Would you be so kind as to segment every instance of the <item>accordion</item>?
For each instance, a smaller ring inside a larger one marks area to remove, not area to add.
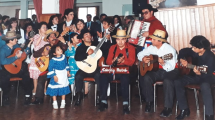
[[[128,28],[127,35],[131,36],[130,37],[128,40],[129,43],[140,46],[144,46],[146,38],[147,37],[143,37],[142,34],[145,32],[149,31],[150,24],[149,22],[145,22],[137,20],[132,20],[134,21],[131,21]]]

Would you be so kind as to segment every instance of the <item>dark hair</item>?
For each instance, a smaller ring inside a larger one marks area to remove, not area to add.
[[[2,20],[2,15],[0,13],[0,20]]]
[[[151,11],[155,12],[159,11],[155,8],[153,8],[151,4],[144,4],[146,5],[142,6],[142,9],[140,10],[147,9],[151,12]]]
[[[92,15],[91,14],[87,14],[88,17],[89,15],[92,19]]]
[[[67,9],[65,9],[64,14],[65,17],[67,15],[71,12],[75,13],[74,12],[74,10],[69,8]]]
[[[26,34],[26,30],[28,26],[32,26],[32,30],[33,28],[33,24],[31,23],[27,23],[27,25],[26,23],[24,27],[24,31]]]
[[[78,22],[82,22],[85,26],[84,22],[85,21],[81,19],[77,19],[75,23],[76,28],[78,29],[77,26]]]
[[[113,21],[111,18],[107,17],[103,19],[103,23],[104,21],[108,23],[108,25],[109,25],[114,22]]]
[[[100,15],[100,20],[101,18],[101,17],[106,16],[107,18],[107,15],[103,13],[103,14]]]
[[[134,20],[133,16],[129,15],[125,17],[128,19],[133,20]]]
[[[117,18],[118,20],[119,26],[122,26],[121,18],[117,15],[116,14],[113,18],[113,22],[114,24],[114,19]]]
[[[63,15],[61,19],[62,19],[63,22],[65,18],[66,19],[65,15],[64,17]]]
[[[21,35],[20,29],[18,25],[18,20],[14,17],[10,19],[9,22],[10,23],[8,27],[8,31],[10,31],[12,27],[11,24],[15,22],[17,23],[16,32],[16,34],[20,34]]]
[[[71,34],[70,35],[70,41],[72,44],[72,40],[71,40],[74,36],[79,35],[77,33],[73,33]]]
[[[198,36],[195,36],[191,39],[190,44],[195,47],[200,49],[203,48],[206,50],[210,49],[210,42],[208,41],[209,40],[204,37],[205,36],[200,35],[196,35]]]
[[[48,27],[48,28],[52,28],[50,27],[53,26],[52,20],[56,17],[59,17],[56,15],[52,15],[49,20]]]
[[[44,25],[48,26],[46,22],[43,21],[39,23],[37,28],[38,30],[41,29],[42,25]]]
[[[8,18],[9,20],[10,17],[6,15],[5,14],[2,18],[3,21]]]
[[[33,21],[29,18],[27,18],[26,17],[25,22],[27,21],[31,22]]]
[[[59,47],[60,47],[62,51],[64,49],[59,45],[54,45],[53,47],[52,45],[51,52],[53,55],[53,57],[55,52],[56,54],[56,48]]]
[[[99,17],[98,16],[94,16],[93,19],[99,20]]]

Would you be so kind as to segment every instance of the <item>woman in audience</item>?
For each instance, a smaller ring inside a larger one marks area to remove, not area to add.
[[[52,29],[54,31],[58,31],[58,20],[59,22],[58,17],[57,15],[52,15],[49,20],[48,27],[48,29]]]
[[[22,38],[18,39],[18,44],[22,47],[24,47],[25,43],[25,37],[24,39],[25,34],[24,36],[24,30],[22,29],[18,26],[18,22],[16,18],[11,18],[9,21],[10,23],[8,27],[9,28],[4,30],[4,34],[6,35],[6,32],[9,31],[15,31],[17,35],[18,34],[22,36],[20,37]]]
[[[76,28],[77,30],[75,31],[79,34],[81,34],[81,32],[84,28],[85,30],[85,25],[83,20],[82,19],[78,19],[76,23],[75,22]]]
[[[40,22],[38,25],[38,29],[39,33],[35,35],[33,39],[34,39],[33,43],[34,47],[34,51],[36,51],[43,47],[45,45],[50,43],[46,42],[43,40],[46,34],[45,34],[47,30],[47,23],[45,22]],[[32,78],[34,83],[33,95],[35,95],[37,85],[37,81],[39,76],[42,72],[38,69],[35,63],[35,59],[32,55],[29,69],[30,74],[30,78]]]
[[[122,25],[121,18],[117,15],[116,14],[113,18],[113,21],[115,22],[113,22],[115,26],[115,29],[120,30],[122,30]]]

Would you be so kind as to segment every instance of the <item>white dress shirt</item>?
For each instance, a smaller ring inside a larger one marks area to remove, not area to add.
[[[103,24],[101,22],[101,32],[104,32]]]
[[[72,20],[68,22],[66,20],[66,25],[67,27],[71,25],[72,21]]]
[[[24,30],[20,28],[21,37],[22,38],[18,39],[18,44],[24,44],[25,42],[24,34]],[[3,32],[5,36],[6,34],[8,30],[9,29],[5,29]]]
[[[162,66],[164,70],[168,72],[174,70],[175,68],[175,66],[177,62],[177,54],[175,49],[170,45],[166,43],[163,43],[163,44],[159,49],[156,47],[152,45],[151,45],[145,49],[142,50],[144,51],[139,52],[137,56],[139,61],[142,61],[142,58],[146,56],[149,56],[150,54],[154,55],[158,55],[158,57],[161,57],[167,54],[172,53],[173,57],[171,60],[165,60],[165,64]]]
[[[121,26],[117,27],[121,30],[122,30],[122,27]],[[114,27],[116,27],[120,24],[118,23],[114,25],[116,26]]]
[[[51,27],[53,31],[57,31],[57,25],[55,25],[51,26]]]

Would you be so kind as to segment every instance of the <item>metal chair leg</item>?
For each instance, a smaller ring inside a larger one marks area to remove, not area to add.
[[[154,112],[156,112],[156,82],[154,85]]]
[[[96,107],[96,103],[97,91],[97,84],[95,84],[95,105]]]
[[[131,98],[131,96],[130,91],[131,93],[130,83],[129,85],[129,109],[130,111],[131,107],[130,105],[132,104],[130,104]]]
[[[72,98],[71,105],[73,103],[75,90],[75,84],[73,84],[73,88],[71,88],[72,90]]]
[[[203,107],[204,111],[204,115],[203,113],[204,116],[203,115],[204,118],[204,120],[205,120],[205,104]]]
[[[140,105],[142,105],[142,98],[140,88],[140,84],[138,80],[138,87],[140,100]]]
[[[118,104],[118,99],[117,86],[117,82],[116,85],[116,98]]]
[[[176,105],[175,115],[177,115],[177,110],[178,106],[178,102],[177,100]]]
[[[197,110],[199,110],[199,105],[198,100],[197,91],[198,90],[194,89],[194,92],[196,103]]]
[[[19,82],[18,80],[17,87],[17,100],[18,98],[18,92],[19,86]]]

